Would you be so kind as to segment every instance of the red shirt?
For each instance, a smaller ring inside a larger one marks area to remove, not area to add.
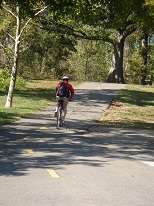
[[[73,98],[74,94],[74,89],[71,84],[70,84],[66,81],[64,80],[63,82],[67,84],[68,90],[68,94],[64,97],[70,98],[70,100]],[[56,87],[56,92],[57,92],[59,85],[60,87],[61,82],[59,82]]]

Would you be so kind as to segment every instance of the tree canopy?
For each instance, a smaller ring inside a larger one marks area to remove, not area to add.
[[[154,2],[151,0],[134,0],[130,1],[126,0],[54,0],[24,0],[0,0],[2,11],[0,15],[6,17],[0,19],[0,38],[2,39],[0,47],[4,52],[10,65],[12,64],[12,81],[14,81],[12,91],[15,85],[15,83],[18,67],[25,62],[35,69],[31,69],[31,71],[35,71],[37,67],[41,74],[45,71],[53,70],[57,77],[62,74],[62,71],[68,71],[71,65],[80,65],[81,67],[76,70],[84,72],[84,75],[79,75],[85,79],[93,77],[97,80],[106,77],[106,68],[104,76],[103,72],[97,71],[96,66],[101,71],[101,66],[95,63],[101,59],[101,55],[109,57],[102,60],[103,65],[109,65],[108,61],[111,56],[111,47],[112,49],[113,56],[107,79],[108,82],[114,82],[125,83],[125,52],[125,48],[126,40],[133,32],[138,31],[138,34],[141,34],[140,41],[145,42],[144,36],[148,42],[148,36],[153,36],[154,20],[153,16],[154,10]],[[78,49],[82,52],[79,55],[81,65],[73,55],[75,62],[70,61],[70,54]],[[147,65],[147,49],[148,45],[146,42],[142,48],[141,55],[144,56],[144,61]],[[12,60],[9,56],[13,47],[14,47],[14,54]],[[142,65],[144,73],[147,71],[146,65]],[[85,39],[86,44],[81,44],[81,39]],[[4,59],[2,63],[6,66],[6,59]],[[93,47],[90,42],[86,40],[94,41]],[[25,55],[29,57],[27,62],[25,56]],[[19,74],[23,73],[20,68]],[[83,50],[82,45],[86,45]],[[97,56],[97,61],[93,55]],[[92,66],[91,61],[95,62]],[[14,40],[14,46],[11,44]],[[103,48],[99,45],[104,46],[104,53]],[[39,40],[39,44],[35,40]],[[44,42],[48,42],[47,46]],[[71,71],[72,75],[75,71]],[[3,53],[0,58],[3,58]],[[16,18],[13,19],[11,15]],[[91,75],[88,74],[90,71]]]

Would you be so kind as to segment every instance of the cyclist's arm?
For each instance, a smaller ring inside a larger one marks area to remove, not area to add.
[[[74,89],[71,84],[70,86],[69,84],[69,89],[71,92],[70,98],[69,98],[71,101],[74,95]]]
[[[59,82],[56,87],[55,90],[55,97],[58,89],[58,87],[59,87],[61,82]]]

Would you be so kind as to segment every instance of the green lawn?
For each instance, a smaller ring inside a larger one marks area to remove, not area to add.
[[[103,113],[101,117],[99,122],[101,125],[110,126],[127,127],[145,129],[154,129],[154,87],[152,86],[131,85],[126,85],[125,89],[121,90],[112,102],[111,106]]]
[[[43,108],[48,105],[53,103],[55,99],[54,96],[55,91],[55,87],[58,82],[59,81],[53,81],[35,80],[31,80],[33,81],[28,81],[25,89],[17,91],[14,92],[13,103],[13,104],[12,108],[4,108],[7,96],[7,93],[0,93],[0,125],[7,124],[11,122],[16,120],[21,117],[34,112],[34,111],[39,110]],[[81,83],[78,82],[71,82],[74,87]]]
[[[112,102],[111,106],[103,113],[101,119],[100,117],[99,123],[103,126],[129,127],[135,128],[148,129],[154,129],[154,87],[152,86],[128,85],[126,85],[125,89],[121,90]],[[31,80],[33,81],[28,81],[25,89],[17,91],[15,91],[13,101],[13,107],[9,109],[4,107],[6,101],[7,93],[0,93],[0,125],[6,124],[16,120],[21,117],[34,112],[34,111],[39,110],[50,104],[51,104],[55,101],[54,97],[55,89],[55,85],[59,82],[57,81]],[[75,87],[81,83],[78,82],[72,82],[72,85]]]

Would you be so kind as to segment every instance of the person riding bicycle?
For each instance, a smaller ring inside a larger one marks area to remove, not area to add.
[[[54,116],[56,117],[57,116],[57,112],[59,104],[59,100],[62,98],[58,95],[58,90],[61,85],[61,84],[65,84],[65,85],[67,89],[66,93],[64,97],[62,97],[63,99],[63,115],[62,124],[66,124],[65,123],[64,121],[67,113],[67,109],[68,101],[69,100],[71,101],[74,95],[74,89],[70,83],[68,83],[68,82],[70,78],[67,76],[65,76],[61,79],[64,81],[59,82],[56,87],[56,93],[57,105],[56,107]]]

